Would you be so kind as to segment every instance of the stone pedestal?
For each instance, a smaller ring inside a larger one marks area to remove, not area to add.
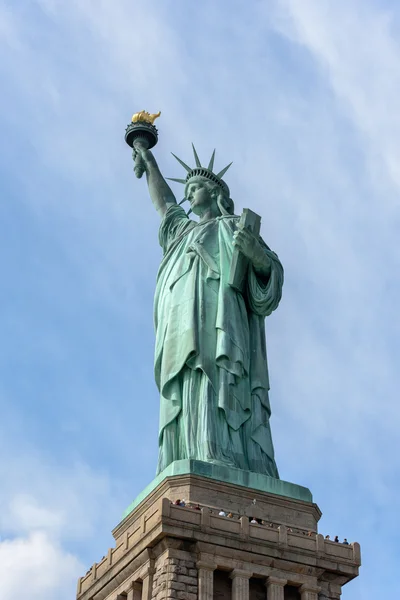
[[[115,545],[100,562],[96,563],[78,583],[77,600],[220,600],[318,600],[339,598],[342,586],[358,575],[360,563],[360,549],[358,544],[344,545],[325,540],[317,531],[317,524],[321,514],[316,504],[310,501],[296,499],[231,483],[218,481],[201,475],[187,473],[169,476],[152,486],[147,496],[142,496],[113,532]],[[178,498],[186,500],[186,506],[182,507],[172,504]],[[220,509],[233,514],[233,518],[218,516]],[[250,523],[250,517],[257,519],[260,523]]]

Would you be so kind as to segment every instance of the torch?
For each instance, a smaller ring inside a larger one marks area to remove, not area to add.
[[[141,111],[133,115],[131,123],[128,124],[125,134],[125,141],[133,150],[136,143],[148,150],[154,147],[158,140],[158,133],[157,129],[154,125],[154,120],[160,116],[161,112],[154,114],[150,114],[145,111]],[[136,151],[134,172],[137,177],[141,178],[145,170],[145,167],[140,153]]]

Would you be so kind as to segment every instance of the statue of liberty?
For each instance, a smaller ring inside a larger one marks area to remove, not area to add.
[[[173,460],[192,459],[254,472],[279,478],[275,461],[269,421],[271,415],[268,393],[269,387],[264,320],[280,303],[283,281],[283,268],[277,256],[260,237],[244,227],[239,217],[234,215],[234,205],[227,185],[222,178],[230,165],[217,174],[213,172],[215,150],[207,167],[202,166],[193,146],[196,167],[192,168],[176,157],[187,172],[185,179],[173,179],[184,184],[185,198],[190,204],[189,214],[181,207],[160,171],[152,152],[138,139],[133,145],[133,154],[136,164],[135,173],[140,177],[145,171],[151,199],[161,218],[159,241],[163,251],[163,258],[158,272],[154,304],[154,316],[156,335],[154,370],[156,381],[160,394],[159,455],[157,473],[162,472]],[[243,290],[239,291],[229,284],[230,271],[235,249],[247,258]],[[197,221],[188,217],[190,212],[198,217]]]

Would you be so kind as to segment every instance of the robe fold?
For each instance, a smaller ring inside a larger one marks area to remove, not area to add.
[[[232,241],[239,220],[238,216],[223,216],[201,223],[189,219],[183,209],[176,204],[168,208],[160,227],[159,238],[164,254],[157,278],[154,311],[156,335],[155,362],[155,379],[160,392],[160,413],[158,474],[174,460],[193,459],[225,465],[279,477],[275,462],[269,420],[271,414],[268,395],[269,387],[264,320],[279,305],[283,282],[283,268],[277,256],[260,240],[271,264],[271,272],[268,280],[262,280],[250,266],[247,273],[246,289],[242,295],[230,286],[228,282],[234,248]]]

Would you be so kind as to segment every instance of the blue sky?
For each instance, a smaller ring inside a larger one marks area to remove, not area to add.
[[[156,155],[165,176],[182,176],[169,151],[190,162],[192,140],[204,161],[216,146],[216,169],[234,160],[226,179],[238,212],[248,206],[263,216],[262,234],[283,262],[286,277],[282,304],[267,322],[273,436],[281,478],[309,487],[323,513],[319,531],[361,543],[363,562],[360,578],[343,589],[344,600],[365,600],[396,595],[396,569],[400,559],[397,499],[399,495],[399,285],[400,97],[400,6],[392,0],[261,0],[193,3],[182,0],[0,0],[0,182],[1,273],[0,316],[0,597],[9,597],[21,586],[29,586],[31,600],[65,600],[75,596],[76,579],[105,554],[112,542],[111,531],[130,502],[154,477],[157,455],[158,397],[153,378],[152,300],[161,252],[157,242],[158,218],[148,198],[145,182],[136,180],[123,134],[133,111],[162,109]]]

